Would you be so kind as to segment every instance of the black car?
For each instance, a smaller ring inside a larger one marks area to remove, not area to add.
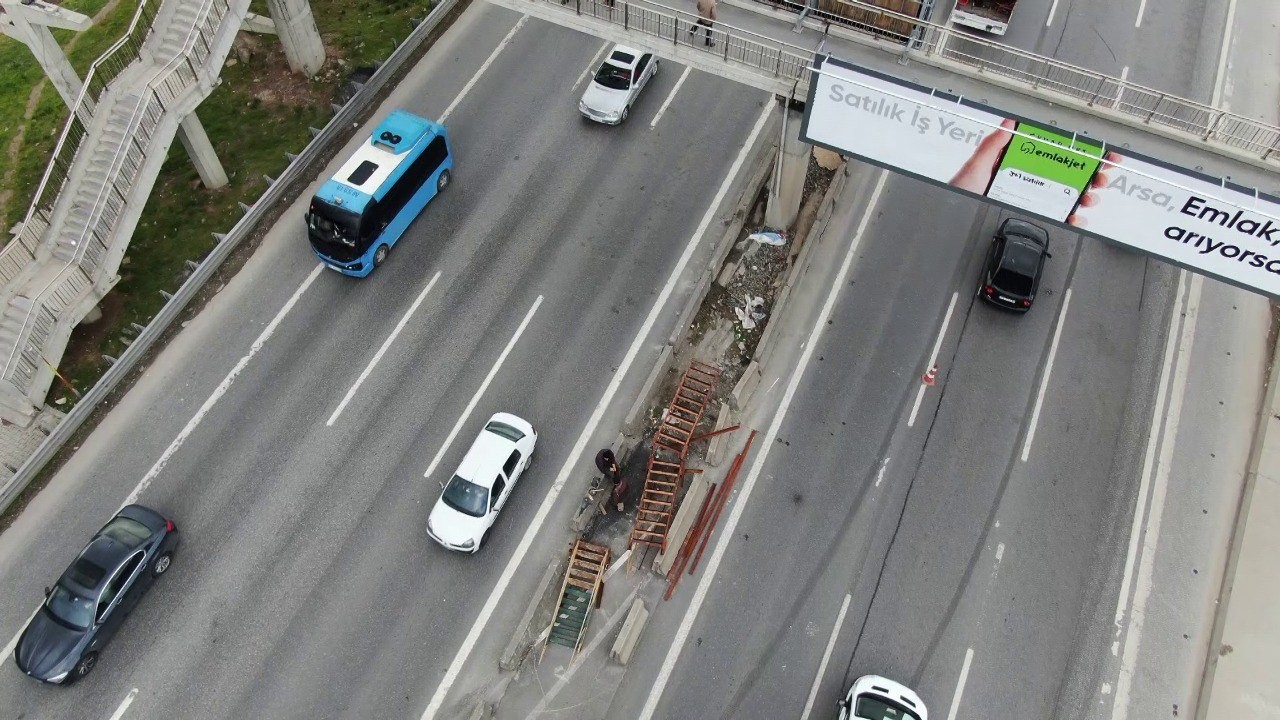
[[[168,570],[178,541],[177,529],[172,521],[153,510],[134,504],[125,507],[97,533],[53,587],[45,589],[46,599],[21,635],[15,649],[15,662],[23,672],[44,682],[66,684],[87,675],[96,664],[99,653],[153,582]]]
[[[1048,234],[1043,228],[1017,218],[1008,218],[1001,224],[994,237],[979,289],[979,295],[994,305],[1019,312],[1026,312],[1032,305],[1040,282],[1045,259],[1052,257],[1048,250]]]

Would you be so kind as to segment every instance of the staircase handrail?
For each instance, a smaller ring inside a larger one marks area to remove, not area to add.
[[[209,46],[204,30],[211,28],[215,33],[222,18],[230,8],[230,0],[204,0],[180,51],[151,76],[145,87],[151,94],[138,103],[128,122],[121,145],[109,165],[109,170],[91,210],[73,256],[37,293],[25,315],[14,344],[0,369],[0,378],[8,377],[20,349],[26,345],[24,339],[35,315],[39,308],[38,300],[61,281],[69,270],[77,266],[88,248],[87,237],[96,227],[95,221],[100,218],[111,190],[119,191],[114,182],[131,143],[139,143],[136,131],[140,129],[143,118],[149,115],[154,101],[162,115],[166,105],[159,92],[184,64],[191,74],[191,79],[198,81],[198,73],[192,60],[196,39],[204,40],[204,60],[208,58]],[[214,19],[214,5],[223,12]],[[171,101],[178,93],[167,92]],[[146,133],[148,140],[154,127]]]
[[[51,191],[50,206],[54,203],[68,175],[102,93],[121,72],[140,56],[146,37],[152,30],[154,3],[150,0],[140,0],[138,8],[126,32],[118,39],[91,64],[53,152],[52,159],[42,177],[24,220],[20,234],[35,233],[34,237],[28,235],[29,246],[34,247],[39,241],[43,230],[36,230],[29,221],[44,203],[46,192]],[[140,23],[145,17],[148,21],[145,26]],[[59,178],[56,183],[49,182],[55,177]],[[116,56],[124,48],[124,55]],[[77,131],[73,138],[73,128]]]

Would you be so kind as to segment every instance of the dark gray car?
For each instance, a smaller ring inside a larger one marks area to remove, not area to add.
[[[1032,305],[1039,286],[1045,259],[1052,257],[1048,251],[1049,238],[1046,231],[1039,226],[1016,218],[1008,218],[1001,225],[994,236],[985,266],[978,294],[991,304],[1013,311],[1026,312]]]
[[[177,529],[173,522],[154,510],[135,504],[124,508],[98,532],[52,588],[46,588],[46,600],[21,635],[15,649],[15,662],[24,673],[48,683],[68,684],[88,674],[96,663],[100,652],[154,581],[169,568],[178,540]]]

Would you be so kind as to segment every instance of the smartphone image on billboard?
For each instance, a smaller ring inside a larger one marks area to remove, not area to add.
[[[1100,145],[1076,139],[1028,123],[1018,123],[1015,129],[1017,133],[1006,147],[986,192],[986,197],[1050,219],[1065,222],[1075,208],[1082,194],[1087,189],[1099,165],[1104,150]]]

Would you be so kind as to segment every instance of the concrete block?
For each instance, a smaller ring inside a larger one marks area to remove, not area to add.
[[[536,589],[516,630],[499,659],[499,668],[506,671],[514,671],[520,666],[542,628],[530,626],[534,624],[540,606],[547,604],[548,625],[550,621],[551,605],[559,599],[551,596],[554,584],[559,580],[567,561],[566,557],[556,557],[548,566]]]
[[[712,467],[719,467],[724,460],[729,441],[734,433],[726,433],[712,437],[708,442],[707,463]],[[722,402],[713,431],[719,431],[732,424],[732,412],[728,402]]]
[[[758,361],[752,360],[731,393],[731,401],[736,409],[740,410],[745,407],[761,380],[761,369]]]
[[[664,576],[669,572],[682,545],[690,531],[703,502],[710,489],[710,481],[705,476],[705,472],[694,475],[668,532],[667,541],[667,552],[659,555],[654,562],[654,569]]]
[[[652,370],[640,390],[634,403],[624,419],[623,432],[628,435],[633,436],[642,431],[645,417],[645,413],[651,401],[650,397],[657,387],[660,379],[669,368],[672,360],[673,350],[672,345],[665,345],[662,350]]]
[[[624,666],[628,663],[649,616],[649,612],[640,598],[636,598],[633,603],[610,653],[612,659]]]

